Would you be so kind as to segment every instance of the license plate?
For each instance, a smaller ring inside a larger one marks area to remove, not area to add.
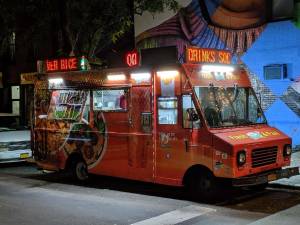
[[[29,153],[21,153],[20,156],[21,159],[24,159],[29,157]]]
[[[277,178],[276,174],[272,174],[268,175],[268,179],[269,183],[271,181],[277,180]]]

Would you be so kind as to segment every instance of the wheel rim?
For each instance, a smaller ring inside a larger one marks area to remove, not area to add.
[[[200,187],[199,187],[201,191],[205,191],[206,192],[211,190],[212,186],[212,182],[210,178],[206,176],[204,176],[202,177],[201,178],[199,183]]]
[[[200,185],[201,190],[206,191],[210,190],[212,186],[211,182],[212,181],[206,178],[203,179],[203,181],[202,179],[200,183],[201,187]]]
[[[79,181],[80,180],[86,180],[88,178],[87,167],[85,163],[83,162],[78,162],[76,166],[76,175]]]

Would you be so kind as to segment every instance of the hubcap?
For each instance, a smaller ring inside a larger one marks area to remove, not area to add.
[[[83,162],[78,162],[76,166],[76,174],[78,179],[81,180],[86,180],[88,177],[87,171],[87,167],[85,163]]]

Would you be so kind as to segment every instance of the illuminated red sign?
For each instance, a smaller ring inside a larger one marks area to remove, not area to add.
[[[231,53],[228,51],[223,50],[209,49],[192,47],[188,47],[186,50],[186,61],[189,63],[214,63],[227,64],[231,64]]]
[[[66,58],[50,60],[46,60],[45,63],[46,72],[50,72],[65,71],[69,71],[78,70],[79,67],[80,69],[79,60],[79,59],[75,57],[71,57],[73,58]]]
[[[138,66],[139,64],[139,55],[138,51],[134,50],[135,51],[128,52],[125,56],[125,58],[126,64],[130,67]]]

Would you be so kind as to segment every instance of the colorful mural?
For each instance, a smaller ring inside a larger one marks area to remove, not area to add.
[[[89,92],[85,90],[56,90],[46,89],[48,84],[45,79],[41,81],[37,80],[35,83],[35,138],[34,146],[35,144],[34,154],[36,159],[41,160],[46,160],[56,162],[57,160],[57,155],[66,158],[74,152],[80,152],[88,167],[89,168],[93,168],[103,158],[106,147],[107,139],[107,130],[103,113],[99,111],[94,113],[93,124],[88,122],[89,118],[90,100]]]
[[[241,30],[228,29],[213,25],[211,25],[205,20],[198,0],[193,0],[187,7],[183,8],[174,16],[161,24],[142,33],[136,37],[136,43],[138,48],[145,48],[175,45],[178,47],[179,59],[183,61],[184,50],[187,45],[191,45],[199,47],[231,50],[237,56],[239,56],[249,49],[253,43],[259,36],[264,29],[264,25],[260,25],[253,28],[248,28]],[[210,15],[213,11],[212,5],[209,9]]]
[[[185,47],[191,45],[206,48],[222,49],[231,51],[234,55],[233,62],[244,64],[251,75],[252,85],[257,93],[267,117],[269,124],[278,128],[293,138],[293,148],[300,148],[300,41],[299,18],[299,16],[295,17],[295,21],[287,20],[276,22],[266,22],[267,1],[255,0],[242,1],[234,0],[207,0],[203,1],[195,0],[191,0],[189,4],[184,1],[187,6],[180,9],[178,13],[163,21],[158,25],[136,35],[136,41],[137,49],[150,48],[176,45],[178,50],[178,55],[179,61],[183,62]],[[265,68],[271,65],[282,66],[284,75],[278,77],[268,78],[265,73]],[[296,8],[299,9],[299,1],[296,1]],[[296,15],[300,13],[296,10]]]

